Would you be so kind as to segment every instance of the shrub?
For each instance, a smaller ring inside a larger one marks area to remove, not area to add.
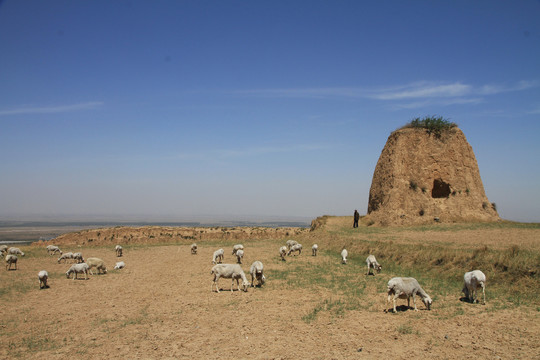
[[[417,191],[416,190],[418,186],[417,183],[413,180],[410,180],[409,183],[410,190],[411,188],[413,191]]]
[[[428,134],[434,134],[436,138],[440,138],[443,132],[447,131],[457,126],[457,124],[449,121],[439,116],[427,116],[423,118],[415,118],[408,123],[402,128],[414,128],[425,129]]]

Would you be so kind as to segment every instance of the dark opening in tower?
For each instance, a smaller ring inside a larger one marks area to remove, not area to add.
[[[433,184],[432,193],[432,198],[448,198],[451,192],[450,185],[445,182],[441,179],[435,179]]]

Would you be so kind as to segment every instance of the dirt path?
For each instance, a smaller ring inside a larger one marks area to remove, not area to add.
[[[397,314],[384,313],[385,289],[367,285],[365,294],[366,308],[347,311],[340,317],[322,310],[312,322],[304,319],[323,299],[340,296],[320,287],[294,289],[283,280],[269,278],[264,288],[250,288],[248,292],[229,291],[230,280],[220,279],[221,293],[211,292],[211,256],[216,246],[199,244],[199,255],[191,255],[188,245],[125,249],[123,259],[127,265],[123,271],[111,270],[117,260],[112,249],[96,248],[83,250],[83,255],[102,257],[109,266],[109,274],[91,276],[90,280],[67,280],[64,274],[70,264],[57,264],[53,257],[23,259],[17,271],[0,270],[0,281],[9,281],[16,276],[25,288],[22,295],[4,294],[0,314],[0,358],[59,359],[74,357],[89,359],[118,358],[143,359],[155,358],[170,359],[218,357],[228,359],[313,359],[410,358],[419,356],[439,359],[514,358],[529,359],[540,358],[540,323],[537,309],[522,308],[510,310],[493,309],[489,302],[486,306],[467,304],[459,313],[451,305],[459,295],[441,298],[429,312],[419,303],[420,312],[404,311]],[[288,267],[293,271],[297,266],[329,260],[326,254],[313,258],[306,252],[283,263],[277,259],[277,241],[247,243],[243,267],[247,274],[251,262],[260,259],[269,273]],[[50,289],[38,290],[37,271],[47,269],[51,275]],[[357,274],[350,281],[369,282],[372,278]],[[230,248],[225,248],[225,263],[233,262]]]

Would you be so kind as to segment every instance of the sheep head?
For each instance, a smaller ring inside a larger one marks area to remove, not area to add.
[[[432,299],[428,296],[426,296],[426,297],[422,299],[422,300],[424,304],[427,308],[429,310],[430,310],[432,303]]]

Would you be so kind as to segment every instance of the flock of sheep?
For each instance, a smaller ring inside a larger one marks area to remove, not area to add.
[[[241,289],[239,283],[242,279],[242,290],[246,292],[249,286],[254,287],[254,280],[257,280],[259,287],[265,284],[266,278],[263,273],[263,264],[259,261],[254,261],[250,268],[251,284],[248,280],[241,266],[244,255],[244,247],[241,243],[233,246],[232,254],[237,260],[237,264],[223,264],[224,254],[224,249],[217,250],[213,253],[211,274],[214,275],[211,291],[215,288],[219,294],[218,282],[220,278],[232,279],[231,292],[233,291],[236,280],[237,290]],[[407,306],[410,307],[410,298],[412,297],[415,311],[418,311],[415,298],[418,294],[429,311],[432,304],[432,299],[422,288],[415,278],[395,277],[388,282],[387,293],[387,304],[393,299],[393,312],[396,312],[396,299],[407,299]],[[56,246],[48,244],[47,249],[48,255],[60,254],[57,262],[72,260],[76,262],[65,272],[68,279],[73,273],[73,280],[77,279],[77,274],[84,274],[88,280],[88,272],[93,275],[91,269],[95,267],[98,273],[108,273],[103,260],[93,257],[84,259],[81,253],[64,253]],[[485,290],[486,276],[481,270],[475,270],[464,274],[464,286],[462,291],[468,301],[473,302],[477,301],[478,289],[482,287],[483,299],[485,305]],[[18,255],[22,256],[26,255],[19,248],[0,245],[0,251],[6,262],[6,270],[10,270],[13,264],[17,271]],[[294,253],[301,254],[302,250],[302,245],[293,240],[287,240],[286,245],[279,248],[279,255],[283,261],[287,261],[285,257]],[[369,255],[366,260],[368,276],[372,269],[380,273],[382,267],[377,261],[374,255]],[[46,270],[40,270],[38,276],[40,289],[48,287],[48,274]],[[348,251],[344,248],[341,253],[342,264],[347,264]],[[124,249],[119,245],[115,246],[116,257],[121,257]],[[191,244],[191,254],[196,255],[198,248],[196,244]],[[317,256],[318,244],[313,244],[312,249],[312,256]],[[115,269],[121,269],[125,267],[125,263],[121,261],[116,263]]]
[[[69,259],[75,261],[67,271],[66,276],[68,279],[73,273],[73,280],[77,279],[77,274],[84,274],[86,279],[88,279],[88,272],[93,276],[92,268],[96,268],[98,274],[107,274],[107,269],[103,260],[95,257],[84,259],[81,253],[75,253],[69,252],[63,253],[58,246],[48,245],[46,248],[48,254],[51,255],[59,254],[60,256],[57,260],[58,264],[64,261],[66,264]],[[13,247],[8,248],[7,245],[0,245],[0,252],[3,258],[5,255],[6,266],[6,270],[10,271],[13,264],[14,266],[14,270],[17,270],[18,255],[23,256],[25,255],[19,248]],[[38,274],[39,285],[40,289],[48,288],[48,281],[49,275],[46,270],[41,270]],[[117,244],[115,250],[117,257],[121,257],[123,248]],[[125,267],[125,263],[122,261],[116,263],[115,269],[120,269]]]
[[[249,284],[245,274],[240,265],[244,255],[244,248],[242,244],[238,244],[233,247],[232,255],[236,256],[237,260],[237,264],[222,264],[224,253],[223,249],[216,250],[213,254],[212,264],[214,264],[210,274],[215,275],[211,287],[212,292],[214,287],[219,294],[219,288],[216,282],[221,278],[228,278],[232,279],[231,292],[233,291],[235,280],[239,291],[239,281],[242,280],[242,290],[247,291]],[[396,299],[407,299],[407,306],[410,307],[410,300],[412,296],[414,311],[418,311],[416,304],[416,296],[418,295],[428,310],[431,309],[432,301],[431,297],[424,291],[416,279],[407,277],[395,277],[389,280],[387,288],[387,304],[393,300],[393,313],[397,312],[396,305]],[[483,304],[485,304],[485,290],[486,276],[481,270],[475,270],[464,274],[464,286],[462,290],[467,300],[473,303],[477,300],[478,289],[482,287],[483,299]],[[302,251],[302,245],[293,240],[287,240],[286,245],[279,247],[279,254],[283,262],[286,261],[286,257],[296,252],[300,255]],[[253,287],[254,279],[258,280],[259,286],[265,283],[265,277],[263,274],[263,264],[259,261],[255,261],[250,268],[251,280],[251,287]],[[366,275],[370,274],[372,270],[381,273],[382,267],[371,253],[366,259],[367,271]],[[348,251],[344,248],[341,253],[342,264],[347,264]],[[312,245],[312,256],[317,256],[318,248],[318,244]],[[191,248],[191,254],[197,254],[197,245],[192,243]]]
[[[250,266],[251,284],[249,283],[245,274],[241,266],[244,255],[244,248],[242,244],[238,244],[233,247],[232,253],[237,259],[237,264],[222,264],[224,256],[224,250],[222,249],[216,250],[213,254],[212,264],[214,264],[211,271],[214,276],[213,282],[211,286],[211,291],[213,291],[214,285],[219,294],[218,280],[221,278],[227,278],[232,279],[231,292],[233,292],[235,280],[237,285],[237,289],[240,289],[239,282],[241,278],[242,282],[242,290],[246,292],[249,286],[254,287],[254,280],[256,279],[259,286],[264,285],[266,278],[263,273],[264,270],[262,262],[256,261]],[[191,244],[191,254],[197,254],[197,244]]]

